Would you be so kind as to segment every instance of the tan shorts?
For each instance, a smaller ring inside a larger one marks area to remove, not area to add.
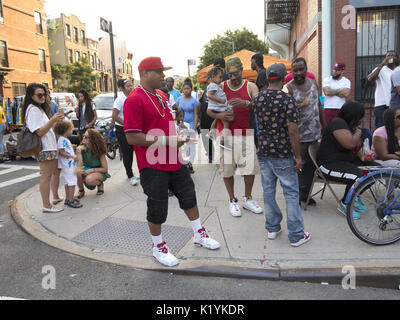
[[[221,148],[220,145],[221,136],[216,139],[215,154],[215,158],[218,162],[217,165],[219,174],[224,178],[229,178],[234,176],[237,168],[238,174],[242,176],[252,176],[260,173],[260,170],[256,153],[256,147],[254,141],[254,136],[228,136],[225,141],[232,147],[232,151]]]

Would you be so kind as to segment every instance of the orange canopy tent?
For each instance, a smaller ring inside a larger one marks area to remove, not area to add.
[[[257,77],[257,71],[251,70],[251,58],[256,53],[245,49],[236,53],[225,58],[225,62],[226,61],[233,57],[239,57],[243,64],[243,78],[252,81],[256,81]],[[291,62],[283,59],[277,58],[272,56],[264,55],[264,65],[267,69],[272,63],[283,63],[286,67],[289,73],[291,70]],[[214,66],[212,65],[209,66],[202,69],[198,72],[198,82],[203,83],[207,82],[208,78],[207,74],[208,74],[209,70]]]

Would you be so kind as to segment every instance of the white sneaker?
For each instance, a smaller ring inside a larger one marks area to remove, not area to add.
[[[230,212],[233,217],[241,217],[242,215],[240,208],[240,206],[237,199],[235,199],[230,203],[229,208]]]
[[[64,211],[64,209],[62,208],[53,207],[51,208],[43,208],[42,211],[44,213],[58,213]]]
[[[256,214],[261,214],[263,211],[263,209],[258,205],[256,201],[251,198],[252,197],[248,198],[244,197],[243,200],[243,208],[252,212]]]
[[[273,232],[269,231],[268,232],[267,238],[270,240],[274,240],[278,237],[277,236],[283,231],[281,230],[277,232]]]
[[[179,262],[177,258],[172,254],[170,252],[165,242],[163,242],[155,247],[153,243],[153,256],[162,264],[169,267],[172,267],[178,264],[179,264]]]
[[[194,234],[194,244],[211,250],[215,250],[221,247],[220,243],[209,237],[204,227],[203,229],[197,230],[199,231]]]
[[[309,241],[311,238],[311,234],[310,234],[307,232],[305,232],[304,235],[305,236],[296,243],[291,243],[291,246],[296,247],[298,247]]]
[[[134,176],[134,178],[133,176],[130,180],[129,178],[129,181],[132,186],[137,186],[139,182],[139,178]]]

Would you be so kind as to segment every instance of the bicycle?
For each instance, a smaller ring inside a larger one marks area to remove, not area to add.
[[[360,167],[361,170],[366,170],[370,173],[357,181],[353,186],[349,192],[346,199],[347,215],[347,221],[352,232],[361,240],[372,245],[379,246],[390,245],[400,240],[400,168],[364,167]],[[365,211],[361,213],[358,220],[352,214],[356,202],[364,207]]]

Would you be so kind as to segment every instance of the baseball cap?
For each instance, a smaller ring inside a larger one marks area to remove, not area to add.
[[[148,57],[140,62],[138,69],[139,69],[139,72],[147,70],[152,70],[161,69],[164,71],[172,69],[172,67],[164,67],[160,57]]]
[[[241,62],[240,58],[236,57],[232,57],[234,58],[230,58],[226,63],[226,68],[228,72],[229,72],[231,68],[237,68],[238,70],[242,68],[243,66],[242,62]]]
[[[335,70],[342,71],[340,70],[345,70],[346,66],[345,63],[341,62],[338,62],[335,64],[333,69]]]
[[[275,63],[271,65],[270,65],[267,70],[267,76],[269,80],[276,80],[283,79],[285,78],[287,74],[287,70],[285,65],[281,63]]]

